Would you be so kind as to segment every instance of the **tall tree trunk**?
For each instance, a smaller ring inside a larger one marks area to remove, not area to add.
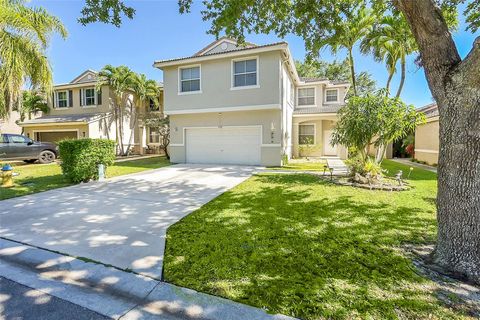
[[[386,89],[386,92],[387,98],[390,94],[390,86],[392,78],[393,78],[394,72],[390,72],[389,70],[389,75],[387,81],[385,89]]]
[[[440,9],[433,0],[393,0],[396,7],[404,13],[419,47],[422,62],[431,91],[438,105],[440,118],[440,147],[438,169],[438,188],[437,205],[438,237],[436,247],[433,254],[433,261],[451,273],[480,284],[480,81],[478,76],[480,68],[480,37],[476,39],[473,49],[462,62]]]
[[[399,86],[395,97],[398,98],[399,98],[401,93],[403,89],[404,84],[406,75],[406,60],[405,56],[402,56],[401,61],[401,78]]]
[[[130,113],[131,118],[133,114],[133,128],[131,127],[128,145],[127,148],[127,156],[130,149],[133,141],[134,136],[134,132],[137,126],[138,118],[138,114],[136,109],[137,104],[136,103],[134,107],[132,103]]]
[[[352,48],[350,48],[348,49],[349,55],[349,61],[351,74],[352,84],[353,91],[355,96],[357,96],[356,79],[355,72],[353,55]]]

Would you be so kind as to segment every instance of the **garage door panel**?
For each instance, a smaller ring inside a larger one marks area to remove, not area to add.
[[[77,132],[75,131],[50,131],[48,132],[39,132],[37,133],[38,139],[39,141],[46,142],[51,142],[56,143],[62,140],[67,139],[77,139]]]
[[[259,165],[261,161],[260,151],[261,153],[261,129],[258,127],[224,127],[222,128],[191,128],[186,130],[186,162],[191,163],[208,163],[231,164]]]

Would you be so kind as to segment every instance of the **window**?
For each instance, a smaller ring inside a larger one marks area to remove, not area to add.
[[[190,68],[184,68],[180,69],[180,92],[191,92],[200,91],[200,67],[192,67]]]
[[[250,60],[233,61],[233,87],[257,86],[257,59],[248,59]]]
[[[68,96],[67,91],[61,91],[57,92],[57,107],[60,108],[64,108],[68,107]]]
[[[159,133],[158,128],[149,128],[149,143],[159,143],[160,141],[160,137]]]
[[[315,88],[301,88],[299,89],[298,90],[298,105],[300,106],[311,105],[315,105]]]
[[[13,143],[23,143],[21,144],[28,143],[30,141],[29,139],[23,136],[19,135],[10,135],[10,142]]]
[[[336,89],[329,89],[331,90],[326,90],[326,102],[337,102],[338,100],[338,90]]]
[[[95,89],[91,88],[88,88],[84,90],[84,97],[85,105],[88,106],[94,105],[96,104],[95,99]]]
[[[0,143],[9,143],[8,138],[8,136],[3,134],[1,134],[0,137]]]
[[[315,125],[313,124],[306,124],[302,125],[299,125],[299,144],[302,145],[311,144],[315,144]]]

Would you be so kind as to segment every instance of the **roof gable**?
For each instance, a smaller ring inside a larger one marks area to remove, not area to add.
[[[194,56],[199,56],[218,53],[227,52],[245,48],[252,48],[257,46],[252,43],[246,42],[240,46],[237,41],[226,37],[223,37],[211,43],[196,53]]]
[[[97,76],[97,72],[89,69],[85,71],[70,82],[72,84],[87,82],[91,82],[96,81]]]

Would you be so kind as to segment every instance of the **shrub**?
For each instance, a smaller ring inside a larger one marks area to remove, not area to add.
[[[113,164],[115,159],[115,141],[104,139],[79,139],[77,140],[64,140],[59,142],[59,152],[61,160],[61,166],[63,174],[71,181],[75,183],[82,182],[82,181],[86,182],[92,179],[98,179],[98,164],[103,164],[107,167]]]

